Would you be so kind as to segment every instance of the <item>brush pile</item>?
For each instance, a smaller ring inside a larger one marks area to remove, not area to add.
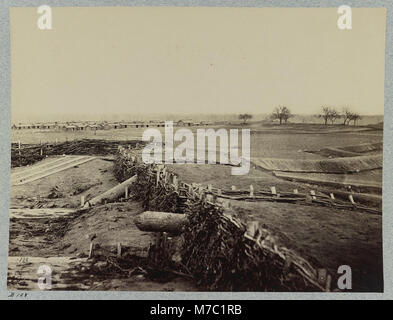
[[[233,214],[228,214],[219,199],[209,194],[208,189],[200,185],[183,183],[178,181],[178,177],[167,171],[164,165],[144,164],[139,156],[124,148],[120,147],[115,162],[115,169],[117,180],[123,181],[136,174],[138,178],[134,189],[133,199],[141,201],[145,210],[185,213],[189,216],[190,224],[182,231],[183,243],[181,251],[181,272],[187,272],[196,280],[202,289],[214,291],[330,291],[331,276],[326,274],[326,269],[315,269],[311,264],[294,252],[280,245],[278,239],[256,221],[246,225]],[[169,258],[163,251],[161,255],[156,253],[155,257]],[[161,261],[161,265],[165,267],[165,261]]]
[[[118,146],[126,146],[124,145],[135,147],[138,141],[117,141],[93,139],[82,139],[80,140],[68,141],[60,143],[34,144],[22,144],[19,149],[19,143],[11,143],[11,165],[12,167],[29,165],[41,160],[47,156],[54,155],[107,155],[116,153]]]

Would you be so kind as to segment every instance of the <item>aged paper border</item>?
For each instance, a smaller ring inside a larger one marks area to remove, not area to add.
[[[8,257],[9,211],[10,151],[10,94],[11,90],[10,75],[11,70],[10,57],[9,7],[37,7],[44,4],[54,7],[77,6],[85,7],[94,6],[186,6],[190,7],[201,6],[224,7],[338,7],[345,4],[354,7],[382,7],[387,9],[386,26],[385,79],[384,135],[383,139],[384,147],[383,188],[383,253],[384,275],[384,293],[279,293],[249,292],[245,293],[211,292],[138,292],[96,291],[83,292],[49,291],[28,291],[26,299],[171,299],[235,299],[248,300],[295,299],[393,299],[393,196],[393,162],[389,161],[393,153],[393,111],[392,107],[393,91],[393,2],[389,0],[348,0],[344,1],[328,0],[321,0],[317,1],[307,0],[230,0],[226,1],[214,0],[111,0],[47,0],[43,1],[29,0],[3,0],[0,5],[0,113],[0,206],[0,299],[7,299],[9,292],[6,286]]]

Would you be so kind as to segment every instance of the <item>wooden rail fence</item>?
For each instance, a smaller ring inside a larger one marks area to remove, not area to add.
[[[188,184],[180,181],[178,176],[168,171],[164,165],[152,164],[144,164],[140,156],[128,149],[118,146],[119,156],[117,163],[126,174],[124,180],[135,173],[133,169],[138,166],[144,166],[143,175],[138,177],[142,183],[148,181],[152,190],[149,191],[154,199],[154,194],[176,194],[179,201],[178,212],[183,212],[193,216],[196,221],[190,223],[192,230],[188,230],[187,234],[194,231],[198,224],[211,224],[211,229],[202,231],[206,236],[206,232],[210,233],[219,230],[218,234],[208,234],[206,240],[210,243],[201,243],[197,241],[192,241],[187,244],[192,247],[186,248],[192,253],[188,255],[186,266],[189,270],[205,280],[213,289],[220,289],[220,279],[225,279],[230,282],[234,282],[234,274],[244,277],[246,272],[252,272],[256,279],[252,285],[262,290],[268,290],[271,281],[291,291],[291,286],[302,287],[293,290],[298,291],[331,291],[332,277],[325,268],[315,268],[305,259],[292,250],[278,244],[277,240],[273,234],[256,221],[245,224],[237,218],[225,212],[229,204],[228,200],[287,201],[304,201],[306,196],[298,193],[288,194],[274,194],[251,189],[247,192],[235,190],[222,190],[197,184]],[[209,246],[211,241],[217,244],[211,249],[217,251],[227,259],[227,264],[233,264],[234,268],[230,271],[221,263],[217,263],[217,255],[206,255],[201,259],[197,252]],[[271,273],[261,275],[260,268],[271,268]],[[240,266],[235,262],[242,256],[242,265],[248,265],[248,267]],[[190,263],[195,259],[200,261],[196,264]],[[133,192],[137,194],[142,190],[137,189]],[[220,197],[224,201],[217,201]],[[301,278],[301,282],[294,280]],[[225,288],[232,287],[226,284]],[[214,216],[214,220],[208,221]],[[275,290],[280,289],[274,286]]]

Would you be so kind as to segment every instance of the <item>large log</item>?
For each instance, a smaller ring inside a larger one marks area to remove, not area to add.
[[[94,206],[95,205],[103,203],[105,200],[109,201],[118,199],[120,196],[125,194],[125,190],[137,181],[137,177],[135,174],[134,176],[125,181],[118,185],[108,190],[100,195],[96,197],[95,197],[87,202],[86,203],[84,207]]]
[[[27,208],[10,208],[10,218],[25,219],[38,219],[42,218],[49,219],[64,217],[69,217],[76,213],[76,210],[67,208],[31,208],[33,209]]]
[[[135,225],[142,231],[162,232],[175,233],[177,234],[182,232],[184,227],[188,225],[189,221],[186,214],[173,213],[163,212],[150,211],[146,211],[136,216],[134,220]]]

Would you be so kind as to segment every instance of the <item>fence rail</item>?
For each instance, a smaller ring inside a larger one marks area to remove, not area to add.
[[[47,156],[56,155],[101,155],[116,154],[118,146],[131,145],[134,147],[142,143],[138,140],[125,140],[123,141],[99,139],[81,139],[77,140],[54,143],[26,144],[14,143],[11,144],[11,167],[29,165],[41,160]]]
[[[188,184],[180,181],[178,176],[168,171],[164,165],[152,164],[144,164],[139,155],[119,145],[119,155],[116,161],[116,171],[121,181],[137,173],[137,184],[134,189],[134,195],[144,203],[145,209],[157,209],[161,211],[187,213],[191,221],[190,226],[184,233],[185,241],[183,255],[183,260],[187,269],[208,288],[212,290],[241,290],[298,291],[330,291],[332,278],[325,268],[316,268],[294,251],[282,246],[274,235],[257,221],[246,224],[239,219],[227,213],[224,203],[216,200],[220,197],[234,198],[234,194],[246,199],[243,191],[220,191],[209,186],[205,187],[197,184]],[[291,200],[298,201],[304,195],[291,195]],[[256,197],[265,192],[255,192]]]

